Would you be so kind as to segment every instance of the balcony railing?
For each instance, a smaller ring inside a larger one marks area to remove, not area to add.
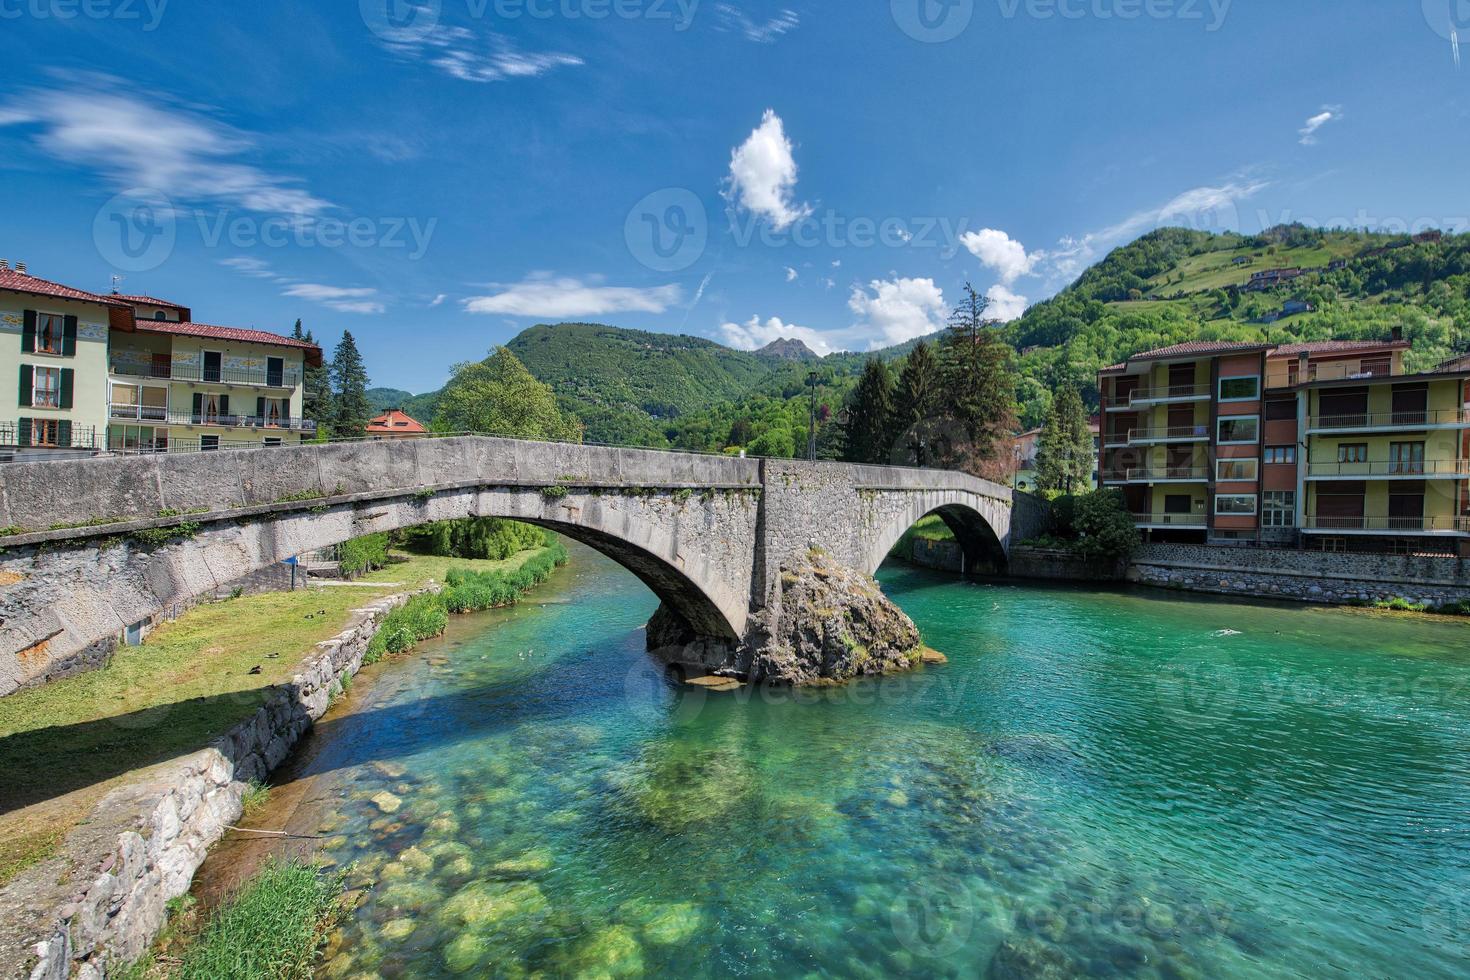
[[[1126,447],[1129,443],[1129,433],[1126,429],[1122,431],[1112,432],[1106,433],[1103,437],[1103,445],[1106,447]]]
[[[1470,533],[1470,516],[1431,516],[1413,517],[1391,516],[1370,516],[1346,517],[1307,515],[1304,519],[1304,529],[1318,531],[1357,532]]]
[[[1211,398],[1211,388],[1207,385],[1183,385],[1179,386],[1167,386],[1134,390],[1130,393],[1129,402],[1131,406],[1149,402],[1205,400]]]
[[[123,447],[112,447],[111,452],[120,455],[143,455],[189,453],[205,451],[257,450],[264,448],[278,448],[272,444],[266,444],[260,441],[241,441],[220,438],[215,444],[206,447],[203,440],[197,437],[184,439],[176,438],[144,441],[136,445]],[[295,443],[282,443],[282,445],[295,445]]]
[[[29,448],[44,449],[100,449],[95,427],[72,424],[68,435],[61,437],[61,426],[57,427],[59,437],[57,442],[38,442],[28,438],[25,445]],[[22,431],[18,422],[0,422],[0,446],[15,447],[21,445],[20,438]]]
[[[1157,428],[1143,428],[1129,430],[1129,444],[1137,444],[1149,442],[1184,441],[1209,441],[1209,425],[1191,425]]]
[[[114,404],[108,409],[111,419],[146,422],[168,425],[195,426],[216,426],[230,428],[248,428],[306,432],[313,433],[318,429],[316,421],[308,419],[267,416],[224,415],[216,413],[172,413],[164,407]]]
[[[1164,526],[1192,528],[1204,528],[1207,524],[1207,514],[1134,513],[1132,516],[1136,525],[1143,526]]]
[[[1348,462],[1314,462],[1308,464],[1307,479],[1334,478],[1461,478],[1470,477],[1470,460],[1406,460],[1402,459]]]
[[[1130,468],[1125,472],[1124,482],[1196,481],[1203,482],[1209,479],[1209,471],[1206,467],[1184,466],[1182,467],[1152,467]]]
[[[1317,430],[1362,430],[1399,428],[1408,429],[1421,429],[1434,426],[1470,425],[1470,410],[1460,409],[1445,409],[1379,413],[1356,413],[1312,416],[1309,420],[1309,428]]]
[[[141,365],[127,363],[116,359],[110,362],[111,374],[161,380],[169,380],[276,388],[295,388],[301,381],[301,371],[294,369],[285,369],[279,371],[214,368],[206,368],[196,363],[180,363]]]

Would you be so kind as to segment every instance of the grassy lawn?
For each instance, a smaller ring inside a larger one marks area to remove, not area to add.
[[[142,646],[120,649],[108,667],[0,699],[0,868],[0,885],[29,865],[46,858],[105,792],[137,770],[195,751],[252,714],[265,699],[269,686],[287,681],[314,645],[343,629],[353,609],[376,597],[442,580],[449,567],[479,570],[514,569],[535,553],[528,551],[500,563],[415,556],[365,577],[363,586],[331,587],[237,598],[201,605],[151,634]]]

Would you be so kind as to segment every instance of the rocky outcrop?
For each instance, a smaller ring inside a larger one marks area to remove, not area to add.
[[[919,630],[903,612],[883,595],[875,580],[814,550],[797,563],[783,567],[765,608],[752,617],[752,627],[740,646],[726,646],[693,636],[675,614],[662,607],[648,625],[649,649],[670,663],[720,676],[738,677],[751,682],[803,686],[840,683],[864,676],[878,676],[913,669],[923,661]]]

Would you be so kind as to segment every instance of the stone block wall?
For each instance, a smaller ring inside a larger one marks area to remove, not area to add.
[[[1330,604],[1387,601],[1397,598],[1433,605],[1470,600],[1470,560],[1450,557],[1328,553],[1313,551],[1223,547],[1173,544],[1148,544],[1139,552],[1128,572],[1128,581],[1159,587],[1231,595],[1272,598]]]
[[[1011,553],[1009,570],[1011,575],[1018,578],[1065,581],[1121,581],[1124,577],[1125,569],[1121,561],[1105,561],[1087,558],[1069,551],[1027,547],[1014,547]]]
[[[288,684],[277,687],[259,710],[208,748],[155,769],[146,780],[117,788],[101,800],[88,821],[69,836],[59,855],[25,871],[0,892],[0,976],[36,980],[99,980],[141,956],[164,923],[167,901],[185,893],[208,850],[242,814],[242,795],[251,781],[261,781],[283,761],[341,689],[343,679],[356,673],[383,616],[409,598],[406,594],[376,600],[356,612],[347,630],[320,644]]]

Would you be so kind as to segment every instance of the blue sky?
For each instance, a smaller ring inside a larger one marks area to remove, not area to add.
[[[1470,222],[1470,73],[1459,65],[1458,37],[1470,42],[1470,2],[1462,0],[894,0],[719,3],[708,0],[384,0],[226,4],[179,0],[0,0],[0,52],[11,66],[0,89],[0,256],[27,261],[33,273],[100,292],[120,273],[123,288],[189,303],[199,321],[286,331],[298,316],[330,347],[346,328],[360,340],[375,384],[424,391],[440,385],[454,362],[476,358],[534,323],[576,319],[699,335],[745,347],[796,335],[820,350],[876,347],[933,330],[969,279],[1008,317],[1054,293],[1109,249],[1161,223],[1251,232],[1283,220],[1464,229]]]

